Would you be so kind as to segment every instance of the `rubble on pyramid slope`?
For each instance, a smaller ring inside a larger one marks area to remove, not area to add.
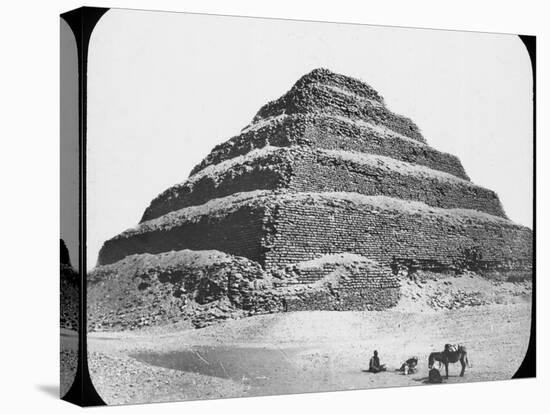
[[[166,252],[158,255],[146,254],[129,256],[114,264],[96,267],[88,276],[89,301],[88,306],[88,322],[90,330],[113,329],[131,329],[177,321],[184,317],[193,322],[196,314],[200,314],[199,310],[213,310],[211,304],[226,310],[220,314],[228,317],[238,308],[243,308],[243,300],[255,280],[260,280],[265,277],[265,273],[258,264],[247,259],[228,255],[218,251],[196,251],[185,250]]]
[[[388,268],[357,255],[329,255],[318,260],[305,263],[274,274],[264,271],[255,261],[214,251],[199,251],[184,250],[156,254],[131,255],[113,264],[97,267],[89,274],[88,291],[88,331],[117,330],[129,330],[176,323],[202,327],[221,320],[234,319],[256,314],[316,308],[367,310],[383,309],[395,305],[399,298],[399,282]]]

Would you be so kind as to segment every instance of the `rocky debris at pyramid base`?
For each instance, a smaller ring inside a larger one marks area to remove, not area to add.
[[[90,275],[89,319],[91,329],[129,329],[183,320],[199,327],[216,321],[261,313],[303,310],[378,310],[394,308],[401,300],[405,278],[428,273],[443,276],[470,273],[484,280],[530,281],[532,275],[533,231],[508,219],[496,193],[471,182],[458,158],[430,147],[413,121],[388,109],[382,97],[369,84],[319,68],[302,77],[285,95],[265,105],[240,134],[216,146],[193,170],[187,180],[162,192],[146,207],[139,225],[106,241],[99,252],[98,265]],[[469,293],[462,299],[452,293],[450,303],[477,303]],[[495,284],[479,284],[486,289],[496,289]]]
[[[114,264],[97,267],[89,276],[88,331],[118,331],[185,323],[196,328],[201,328],[221,321],[271,313],[312,310],[357,311],[379,311],[410,306],[402,303],[426,301],[421,310],[454,309],[463,307],[484,305],[498,301],[488,296],[487,290],[495,284],[509,284],[504,293],[512,289],[525,295],[530,289],[530,274],[517,274],[505,276],[501,273],[486,274],[463,270],[438,272],[419,270],[413,264],[388,267],[355,254],[344,253],[324,256],[292,265],[276,272],[266,272],[255,262],[242,257],[228,255],[218,251],[201,251],[184,250],[153,255],[149,254],[132,255]],[[432,289],[431,293],[421,299],[422,288],[428,293],[427,284],[435,286],[439,279],[444,286],[451,283],[444,280],[462,276],[484,281],[473,291]],[[412,295],[410,285],[418,287]]]
[[[202,327],[219,320],[232,319],[258,314],[309,309],[355,310],[381,310],[395,305],[399,298],[399,282],[390,269],[357,255],[350,254],[328,255],[319,259],[296,264],[277,272],[266,272],[257,263],[242,257],[233,256],[217,251],[199,251],[183,250],[152,255],[148,254],[132,255],[114,264],[96,267],[88,276],[88,318],[89,330],[122,330],[161,325],[187,320],[196,327]]]
[[[79,298],[80,294],[79,275],[70,265],[62,264],[60,266],[60,327],[66,329],[77,331],[79,330]]]
[[[60,327],[78,332],[79,328],[80,276],[71,264],[68,250],[62,238],[60,241]]]

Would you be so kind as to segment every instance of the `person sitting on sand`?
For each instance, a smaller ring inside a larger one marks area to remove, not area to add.
[[[386,368],[384,364],[380,364],[380,359],[379,359],[377,350],[375,350],[373,354],[373,358],[372,356],[369,363],[369,372],[374,373],[378,373],[384,371],[386,371]]]
[[[435,384],[439,384],[443,382],[443,379],[441,375],[439,370],[437,368],[433,367],[433,368],[429,370],[428,380],[428,383]]]

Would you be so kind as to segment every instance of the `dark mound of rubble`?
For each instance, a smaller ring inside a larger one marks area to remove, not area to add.
[[[79,310],[80,278],[78,272],[72,267],[68,250],[63,240],[60,240],[60,327],[63,328],[78,331],[79,325]]]
[[[267,272],[257,263],[242,257],[231,256],[217,251],[199,251],[184,250],[154,255],[150,254],[132,255],[114,264],[96,267],[88,276],[88,330],[129,330],[186,321],[196,327],[206,326],[216,321],[258,314],[307,309],[340,309],[372,310],[384,308],[396,303],[399,298],[399,283],[388,268],[356,255],[345,254],[325,256],[316,260],[299,263],[276,272]]]

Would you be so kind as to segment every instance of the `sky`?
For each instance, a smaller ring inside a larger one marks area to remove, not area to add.
[[[88,118],[87,235],[88,267],[95,266],[99,250],[104,241],[137,224],[152,199],[172,185],[185,181],[191,169],[203,159],[214,146],[238,134],[252,119],[261,106],[285,93],[301,76],[318,67],[358,78],[376,89],[384,98],[389,109],[412,119],[420,128],[430,147],[458,156],[472,182],[497,192],[509,219],[532,228],[532,161],[533,157],[532,108],[532,75],[528,54],[520,39],[514,35],[399,28],[392,27],[261,19],[111,9],[101,18],[91,37],[88,65]]]

